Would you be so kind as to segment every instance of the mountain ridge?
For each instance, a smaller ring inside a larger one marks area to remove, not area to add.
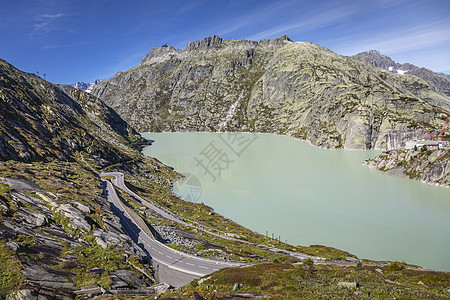
[[[268,132],[288,135],[309,141],[317,146],[327,148],[364,149],[394,149],[404,146],[406,141],[427,136],[426,129],[441,128],[446,117],[450,114],[450,98],[421,78],[393,74],[354,59],[339,55],[321,46],[306,42],[292,42],[286,35],[276,39],[259,41],[237,40],[224,40],[216,35],[200,41],[190,42],[183,51],[168,46],[154,47],[139,65],[102,82],[95,86],[92,92],[115,110],[139,131],[235,131]],[[236,103],[233,116],[228,116],[231,106]],[[225,127],[220,127],[229,118]]]
[[[99,83],[100,81],[101,80],[97,79],[92,82],[88,83],[83,82],[79,82],[72,84],[69,85],[73,87],[74,87],[81,90],[85,91],[88,93],[90,93],[95,85]]]
[[[138,143],[145,144],[144,139],[99,99],[84,92],[75,89],[67,93],[70,89],[54,85],[33,74],[21,72],[3,60],[0,60],[0,71],[2,75],[0,82],[2,88],[0,98],[1,106],[0,129],[2,133],[0,141],[0,156],[2,160],[12,159],[26,161],[44,160],[51,157],[68,161],[77,151],[89,151],[100,159],[109,159],[113,157],[118,161],[126,157],[131,153],[140,149]],[[136,149],[129,148],[129,143],[136,143]],[[108,137],[109,143],[101,141],[104,137]],[[120,145],[121,151],[117,151],[116,145]],[[96,129],[103,126],[103,132]],[[72,98],[77,98],[78,102]]]
[[[376,50],[371,50],[359,53],[350,58],[357,60],[375,67],[378,67],[391,72],[397,72],[400,74],[408,74],[413,75],[419,77],[423,79],[446,95],[450,97],[450,75],[442,73],[436,73],[429,69],[423,67],[419,67],[414,65],[410,63],[405,63],[403,64],[395,62],[393,59],[383,54]]]

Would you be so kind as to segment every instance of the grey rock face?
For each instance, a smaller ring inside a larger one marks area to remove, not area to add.
[[[190,51],[198,49],[206,49],[213,48],[223,43],[223,39],[216,35],[212,35],[214,36],[208,37],[206,38],[201,41],[193,41],[189,42],[186,48],[186,50],[190,50]]]
[[[351,57],[353,59],[357,60],[375,67],[378,67],[392,72],[397,73],[397,72],[416,76],[423,79],[446,95],[450,96],[450,75],[445,74],[441,73],[436,73],[428,69],[416,66],[408,63],[402,64],[398,63],[394,61],[389,57],[383,54],[376,50],[368,50],[370,51],[363,52]]]
[[[145,143],[143,139],[125,122],[114,112],[98,99],[82,91],[66,85],[66,92],[64,88],[52,84],[35,75],[22,72],[0,59],[0,85],[2,86],[0,98],[0,113],[3,117],[0,121],[0,160],[38,161],[48,158],[67,160],[77,151],[88,151],[90,155],[98,157],[99,161],[116,162],[120,161],[126,156],[125,151],[131,150],[135,145],[139,148],[140,141]]]
[[[24,290],[12,294],[9,299],[44,299],[48,295],[52,295],[58,299],[69,299],[76,288],[74,279],[76,271],[81,265],[77,251],[65,253],[66,249],[77,249],[89,247],[90,243],[86,242],[83,237],[90,234],[92,228],[88,221],[91,212],[87,205],[73,201],[73,204],[61,203],[61,199],[53,193],[49,193],[36,184],[23,180],[12,180],[8,178],[0,178],[1,182],[16,188],[7,194],[10,208],[15,213],[11,214],[3,214],[0,223],[0,237],[14,253],[14,257],[20,261],[22,267],[21,271],[25,277],[27,284],[35,287],[39,294],[31,290]],[[113,214],[106,201],[102,202],[97,198],[95,203],[100,206],[106,225],[104,229],[97,228],[93,233],[98,244],[106,248],[121,249],[126,256],[132,255],[139,260],[147,256],[124,232],[120,224],[120,219]],[[110,272],[110,276],[113,281],[113,287],[124,287],[129,288],[146,287],[150,284],[142,279],[140,273],[133,270],[116,270]],[[67,227],[78,229],[72,237],[74,231]],[[46,291],[43,295],[40,290]],[[62,219],[61,224],[57,221]]]
[[[69,204],[63,204],[58,207],[58,211],[64,215],[66,217],[70,219],[70,225],[74,227],[89,231],[91,230],[91,227],[84,217],[84,214],[80,212],[80,211]]]
[[[431,151],[431,153],[424,151],[414,149],[405,151],[403,150],[381,155],[364,163],[368,166],[387,173],[391,175],[418,180],[426,183],[448,187],[450,187],[450,148],[446,148]]]
[[[39,299],[38,297],[38,293],[33,290],[27,289],[23,289],[25,290],[20,290],[10,295],[5,299],[10,300],[35,300]]]
[[[134,127],[141,131],[226,131],[267,132],[288,135],[309,141],[315,145],[326,148],[365,149],[399,149],[410,139],[428,137],[425,129],[434,130],[442,127],[446,116],[450,115],[450,99],[424,80],[414,76],[394,74],[337,54],[315,44],[303,42],[292,42],[286,35],[278,39],[260,41],[226,40],[213,36],[202,41],[192,42],[184,51],[168,47],[154,48],[138,67],[116,74],[113,78],[100,82],[92,92],[112,107]]]

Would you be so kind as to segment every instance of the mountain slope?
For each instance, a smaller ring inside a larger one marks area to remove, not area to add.
[[[204,204],[186,202],[176,197],[171,190],[172,182],[181,176],[155,159],[144,157],[138,152],[144,141],[134,130],[101,101],[93,96],[67,86],[57,87],[33,75],[24,73],[0,60],[1,127],[3,146],[0,159],[0,266],[0,299],[60,299],[89,298],[102,293],[121,294],[120,299],[135,294],[148,296],[159,289],[150,287],[158,276],[159,265],[149,269],[148,255],[128,236],[115,212],[115,207],[106,201],[98,174],[103,171],[118,171],[126,174],[127,186],[142,197],[194,226],[182,226],[145,207],[136,198],[117,190],[120,199],[128,208],[142,218],[156,237],[172,247],[207,257],[233,258],[253,263],[263,261],[267,263],[253,266],[227,269],[219,281],[207,282],[208,288],[195,280],[187,290],[179,291],[185,296],[198,298],[200,294],[210,298],[216,295],[210,292],[217,287],[221,294],[230,289],[236,295],[234,286],[243,291],[275,297],[302,298],[306,294],[318,296],[334,294],[346,297],[361,297],[350,290],[343,290],[337,282],[348,278],[359,281],[362,286],[361,291],[369,296],[382,290],[383,295],[412,297],[423,294],[424,287],[415,283],[420,280],[430,285],[425,295],[434,298],[444,295],[450,281],[449,273],[413,271],[398,272],[406,265],[377,263],[363,269],[361,261],[357,266],[353,256],[346,252],[318,245],[308,247],[292,246],[249,230],[221,216]],[[315,267],[311,259],[306,261],[307,275],[302,267],[292,265],[297,259],[285,253],[300,251],[332,260],[331,265]],[[270,273],[271,284],[263,285],[260,278],[267,278],[267,269],[278,270],[283,274]],[[193,43],[193,47],[207,47],[220,40],[213,39],[205,43]],[[286,279],[296,286],[287,293],[280,293],[286,286]],[[380,277],[377,267],[383,268],[384,273],[390,280]],[[306,282],[307,290],[298,283],[305,283],[303,275],[313,280]],[[273,274],[282,281],[273,285]],[[290,271],[298,268],[293,278]],[[206,231],[214,231],[216,235],[208,235]],[[394,279],[399,285],[392,289]],[[218,235],[229,235],[226,240]],[[169,269],[162,272],[170,275]]]
[[[200,41],[190,42],[184,51],[165,46],[154,47],[139,65],[125,72],[121,72],[95,86],[92,92],[110,106],[139,131],[236,131],[269,132],[288,135],[307,140],[320,147],[355,149],[392,149],[404,146],[406,141],[427,136],[425,129],[431,130],[441,128],[450,111],[450,98],[440,92],[433,86],[418,77],[396,75],[336,54],[315,44],[304,42],[293,42],[285,36],[278,39],[257,42],[244,40],[226,40],[213,36]]]
[[[32,74],[26,74],[0,59],[0,265],[8,267],[0,269],[0,298],[21,299],[73,299],[75,291],[87,286],[93,287],[93,292],[105,289],[140,289],[150,287],[155,281],[152,271],[146,264],[148,260],[147,255],[126,233],[112,206],[106,200],[97,170],[107,167],[119,168],[123,171],[131,169],[146,175],[147,183],[158,190],[170,189],[170,182],[178,175],[154,159],[142,157],[139,151],[147,142],[132,128],[98,98],[69,86],[58,87]],[[151,177],[151,171],[158,169],[157,176]]]
[[[55,158],[68,160],[78,151],[86,151],[100,158],[114,162],[124,159],[128,153],[134,152],[139,149],[139,143],[144,143],[143,139],[125,122],[109,108],[98,99],[84,92],[67,87],[68,94],[60,88],[32,74],[27,74],[16,69],[4,61],[0,59],[0,104],[0,159],[5,160],[11,159],[26,161],[34,161],[46,158]],[[136,143],[136,150],[129,146],[130,142]],[[117,151],[117,145],[121,150]]]
[[[423,79],[443,93],[450,97],[450,75],[445,74],[441,73],[436,73],[428,69],[422,67],[418,67],[409,63],[401,64],[394,61],[389,57],[383,54],[376,50],[368,50],[370,51],[363,52],[353,56],[351,58],[355,60],[360,61],[371,66],[377,67],[393,72],[401,74],[407,74],[416,76]]]

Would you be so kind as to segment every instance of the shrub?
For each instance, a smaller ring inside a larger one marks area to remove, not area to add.
[[[400,271],[405,269],[405,263],[403,262],[401,263],[397,262],[393,262],[388,266],[388,270],[391,271]]]
[[[306,259],[303,263],[303,264],[307,269],[312,270],[314,269],[314,261],[310,258]]]

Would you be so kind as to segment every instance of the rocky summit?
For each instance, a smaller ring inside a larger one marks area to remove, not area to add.
[[[409,63],[401,64],[396,62],[389,57],[383,54],[376,50],[368,50],[370,51],[363,52],[353,56],[351,58],[362,62],[375,67],[378,67],[393,73],[413,75],[423,79],[440,91],[450,97],[450,75],[445,74],[441,73],[436,73],[428,69],[419,67]]]
[[[314,145],[327,148],[362,149],[395,149],[404,147],[407,141],[428,137],[426,130],[437,130],[442,127],[450,111],[450,99],[444,88],[437,87],[432,81],[411,75],[394,73],[360,59],[341,56],[321,46],[307,42],[294,42],[285,36],[271,40],[254,41],[244,40],[225,40],[217,36],[212,36],[201,41],[189,42],[184,51],[170,46],[154,47],[139,65],[125,72],[119,72],[113,78],[102,81],[94,87],[92,93],[114,109],[123,118],[139,131],[229,131],[262,132],[283,134],[310,141]]]

